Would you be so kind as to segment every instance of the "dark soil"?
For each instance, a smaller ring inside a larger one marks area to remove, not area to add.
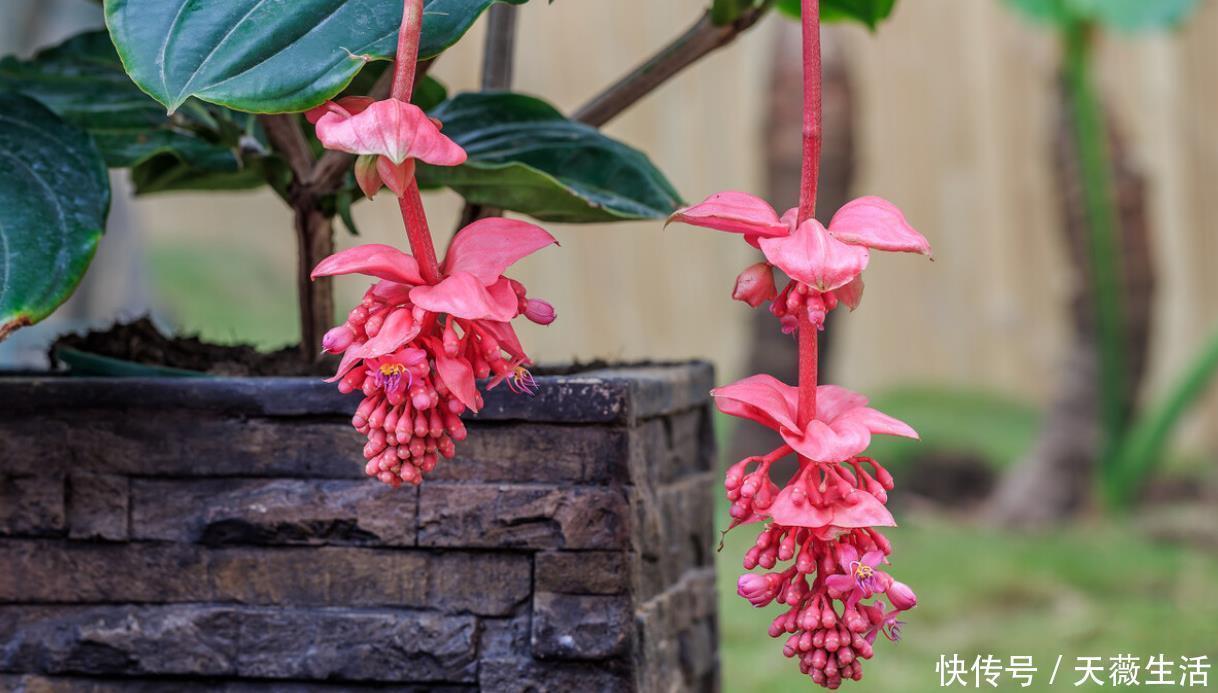
[[[80,335],[68,335],[61,338],[52,346],[52,360],[57,347],[68,347],[85,352],[144,364],[192,370],[219,376],[298,376],[331,375],[337,362],[332,358],[327,358],[318,363],[307,363],[302,360],[297,348],[291,347],[272,352],[262,352],[250,345],[219,345],[203,342],[196,336],[168,336],[160,332],[148,317],[144,317],[128,323],[118,323],[108,329]]]
[[[303,363],[296,347],[289,347],[273,352],[261,352],[251,345],[220,345],[207,343],[194,336],[168,336],[159,331],[147,316],[127,323],[118,323],[107,329],[63,336],[51,348],[52,361],[56,348],[66,347],[93,354],[154,366],[164,366],[201,372],[218,376],[250,377],[331,375],[337,366],[337,357],[327,355],[317,363]],[[570,375],[598,369],[668,365],[664,362],[640,361],[627,363],[594,360],[567,364],[541,365],[531,369],[535,375]]]

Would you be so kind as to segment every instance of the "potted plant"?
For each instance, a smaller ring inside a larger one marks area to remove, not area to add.
[[[713,449],[707,400],[714,374],[702,363],[534,372],[510,321],[553,322],[555,309],[503,274],[513,261],[557,242],[533,222],[496,216],[509,209],[545,223],[667,217],[681,199],[647,157],[595,129],[688,65],[733,39],[767,13],[770,1],[720,0],[688,31],[569,118],[539,99],[506,91],[510,64],[490,62],[486,92],[449,97],[426,69],[489,8],[488,56],[511,55],[513,0],[367,0],[215,3],[105,0],[107,31],[84,34],[29,59],[0,62],[4,282],[0,282],[0,337],[43,318],[72,293],[101,238],[109,201],[106,168],[130,168],[137,192],[270,186],[292,207],[296,221],[302,337],[293,368],[315,366],[318,348],[340,357],[330,386],[314,378],[228,378],[7,376],[0,379],[3,434],[0,438],[0,551],[11,570],[0,580],[4,642],[0,682],[87,688],[97,679],[335,682],[344,688],[398,683],[507,690],[591,686],[599,690],[716,687],[711,500]],[[375,244],[333,254],[333,217],[351,226],[350,205],[385,188],[398,198],[410,251]],[[466,221],[440,259],[428,225],[419,187],[448,186],[467,198]],[[344,273],[368,274],[375,282],[336,328],[328,277]],[[876,19],[844,2],[838,13]]]

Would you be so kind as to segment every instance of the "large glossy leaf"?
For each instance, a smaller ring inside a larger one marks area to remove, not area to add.
[[[0,339],[16,328],[40,321],[66,300],[82,278],[103,232],[110,199],[109,185],[104,161],[87,133],[71,126],[32,98],[11,92],[0,92]]]
[[[106,31],[94,31],[78,35],[23,62],[10,56],[0,60],[0,89],[18,91],[36,99],[69,122],[89,131],[109,166],[143,171],[174,172],[174,180],[182,181],[189,177],[212,182],[207,187],[242,188],[257,185],[262,181],[244,169],[236,153],[237,141],[245,134],[232,117],[250,120],[248,115],[229,112],[194,101],[171,119],[163,107],[143,92],[126,75]],[[167,189],[168,185],[140,185],[152,177],[136,175],[138,193],[150,189]]]
[[[1200,4],[1198,0],[1006,0],[1009,4],[1030,18],[1059,26],[1078,21],[1094,22],[1123,31],[1151,30],[1172,27],[1183,23]]]
[[[856,21],[873,29],[891,14],[897,0],[821,0],[821,18],[825,21]],[[798,18],[801,14],[801,0],[778,0],[777,5],[778,9],[789,16]]]
[[[678,193],[644,154],[586,125],[569,120],[543,100],[519,94],[503,92],[461,94],[430,112],[444,124],[443,132],[464,147],[470,157],[466,164],[454,168],[419,165],[418,174],[423,185],[444,185],[452,188],[471,202],[522,212],[541,220],[561,222],[589,222],[668,217],[681,203]]]
[[[369,60],[393,58],[402,14],[402,0],[105,0],[105,14],[110,33],[128,71],[137,84],[173,112],[192,96],[234,109],[259,113],[301,111],[315,106],[340,92]],[[435,56],[460,38],[481,13],[496,1],[522,5],[526,0],[425,0],[421,57]]]

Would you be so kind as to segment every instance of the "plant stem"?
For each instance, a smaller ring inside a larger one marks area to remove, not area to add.
[[[690,29],[575,111],[573,119],[599,128],[671,78],[706,55],[729,44],[763,17],[772,5],[773,0],[764,0],[760,4],[742,13],[734,22],[721,26],[716,25],[709,12],[699,19]]]
[[[398,199],[408,240],[414,256],[419,265],[421,276],[429,284],[437,284],[441,278],[439,265],[416,179],[412,170],[406,192]],[[405,0],[403,15],[394,67],[394,79],[391,92],[392,98],[410,102],[416,74],[416,65],[423,18],[423,0]]]
[[[814,217],[819,171],[822,131],[822,67],[821,54],[819,0],[802,0],[804,108],[803,115],[801,183],[798,218],[799,224]],[[798,422],[802,429],[815,418],[818,365],[817,327],[811,323],[806,310],[800,310],[798,331],[799,349],[799,393]]]
[[[1091,54],[1093,27],[1085,23],[1073,23],[1065,31],[1065,75],[1070,101],[1070,112],[1080,159],[1079,163],[1089,236],[1091,294],[1095,309],[1099,364],[1100,416],[1104,439],[1101,449],[1101,475],[1108,476],[1112,471],[1112,458],[1126,421],[1132,393],[1127,392],[1125,374],[1125,330],[1122,311],[1121,282],[1122,269],[1119,245],[1120,220],[1116,204],[1111,156],[1108,150],[1108,133],[1091,74]]]
[[[312,282],[310,278],[311,271],[320,261],[334,252],[334,245],[332,220],[318,209],[317,200],[309,194],[297,195],[293,192],[292,204],[298,249],[297,281],[298,305],[301,334],[300,352],[302,360],[308,362],[318,360],[322,336],[334,321],[333,281],[328,276]]]
[[[392,98],[409,102],[413,91],[418,53],[421,37],[421,29],[423,17],[423,0],[405,0],[402,23],[400,29],[394,64],[394,76],[391,94]]]

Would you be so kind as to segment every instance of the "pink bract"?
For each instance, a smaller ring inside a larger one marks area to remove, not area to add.
[[[435,165],[455,166],[465,162],[466,154],[461,147],[440,132],[439,126],[415,105],[395,99],[372,101],[364,97],[353,97],[329,102],[309,112],[308,119],[315,124],[318,138],[326,148],[361,155],[380,155],[395,164],[401,164],[411,158]]]
[[[797,423],[798,389],[767,375],[761,374],[749,377],[730,385],[711,390],[718,408],[727,414],[756,421],[778,432],[789,446],[800,454],[816,462],[831,463],[843,462],[862,452],[870,443],[871,435],[875,433],[917,438],[917,433],[905,423],[866,406],[867,398],[837,385],[824,385],[817,387],[817,416],[802,429]]]

